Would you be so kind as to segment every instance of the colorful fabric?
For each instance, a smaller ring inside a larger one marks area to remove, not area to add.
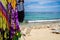
[[[0,0],[5,8],[6,8],[7,1],[5,0]]]
[[[7,0],[6,2],[8,3],[4,5],[7,5],[5,9],[5,7],[2,2],[2,0],[0,2],[0,40],[19,40],[17,39],[21,37],[20,27],[19,29],[19,27],[18,16],[16,4],[16,0],[14,0],[14,2],[11,0]]]
[[[23,9],[23,5],[24,7],[23,2],[20,2],[19,0],[17,0],[17,9],[18,11],[22,11]]]

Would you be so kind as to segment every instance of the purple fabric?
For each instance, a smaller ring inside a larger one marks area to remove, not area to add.
[[[10,12],[8,12],[8,15],[9,17],[8,18],[9,18],[9,20],[11,21],[11,26],[10,26],[10,38],[13,38],[14,35],[16,35],[16,32],[20,32],[20,28],[19,28],[18,13],[17,13],[17,9],[14,10],[14,9],[11,9],[12,8],[10,3],[8,3],[8,9]],[[11,17],[11,18],[10,18]]]

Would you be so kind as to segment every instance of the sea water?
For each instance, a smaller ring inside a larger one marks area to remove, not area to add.
[[[25,16],[24,20],[29,20],[27,21],[32,20],[54,20],[52,19],[56,20],[54,19],[60,19],[60,12],[25,12]]]

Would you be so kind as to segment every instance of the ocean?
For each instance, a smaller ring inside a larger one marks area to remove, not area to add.
[[[60,19],[60,12],[25,12],[25,16],[24,20],[29,20],[27,21],[36,20],[51,20]]]

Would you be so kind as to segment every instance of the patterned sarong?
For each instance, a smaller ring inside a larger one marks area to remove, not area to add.
[[[2,0],[0,2],[0,40],[19,40],[17,39],[21,37],[21,32],[19,27],[18,16],[16,5],[16,0],[14,0],[14,2],[11,0],[10,2],[9,0],[5,2],[7,2],[6,5],[8,6],[3,5]],[[14,5],[14,6],[13,7],[13,5]]]

